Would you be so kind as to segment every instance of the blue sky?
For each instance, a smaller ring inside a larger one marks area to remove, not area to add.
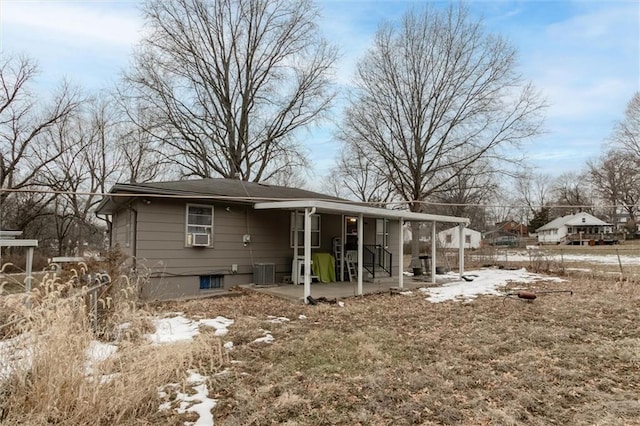
[[[470,1],[472,13],[483,18],[487,30],[507,37],[518,48],[521,74],[543,93],[549,104],[546,121],[546,133],[524,145],[528,160],[542,172],[557,175],[566,171],[576,171],[601,152],[616,120],[621,119],[626,105],[635,91],[640,90],[640,1],[526,1]],[[5,52],[26,53],[40,64],[39,88],[43,90],[65,77],[89,91],[98,90],[115,82],[130,60],[131,51],[141,36],[142,24],[138,9],[140,2],[132,0],[73,1],[0,0],[0,48]],[[323,14],[319,24],[326,37],[340,46],[342,56],[336,68],[336,78],[342,87],[347,87],[354,72],[356,62],[366,51],[381,20],[397,21],[407,9],[419,1],[325,0],[318,3]],[[315,177],[323,177],[333,165],[338,146],[332,135],[335,124],[329,122],[300,134],[312,161]],[[336,108],[333,115],[336,122],[340,117],[340,109]]]

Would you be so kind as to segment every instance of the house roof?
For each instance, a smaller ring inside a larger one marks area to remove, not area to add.
[[[337,197],[301,189],[231,179],[215,178],[205,179],[126,184],[120,183],[114,185],[110,192],[110,196],[103,198],[97,207],[97,211],[102,214],[110,214],[129,196],[163,197],[191,199],[196,198],[218,200],[228,200],[247,203],[252,203],[258,200],[265,201],[311,199],[321,199],[345,202],[350,202]]]
[[[452,231],[454,232],[458,232],[458,227],[454,226],[455,227],[448,228],[444,230],[438,232],[438,234],[445,234]],[[475,230],[471,228],[465,228],[465,232],[466,234],[468,230],[469,232],[467,233],[472,234],[474,233],[479,234],[483,234],[479,231]]]
[[[131,196],[142,197],[158,197],[192,199],[200,199],[223,200],[255,204],[254,209],[280,209],[291,210],[311,208],[317,211],[344,214],[362,214],[366,216],[370,216],[411,221],[431,221],[467,224],[471,221],[467,218],[419,213],[402,210],[395,210],[371,206],[336,197],[307,190],[228,179],[211,179],[190,180],[136,184],[117,184],[111,189],[110,194],[101,200],[96,211],[101,214],[111,214]]]
[[[255,203],[254,209],[275,209],[296,210],[310,208],[320,212],[347,214],[362,214],[365,216],[411,221],[429,221],[455,223],[468,225],[471,221],[467,218],[411,212],[404,210],[395,210],[369,206],[358,204],[351,204],[351,202],[339,202],[319,200],[300,200],[296,201],[266,202]]]
[[[611,226],[611,224],[605,222],[586,212],[582,212],[578,213],[557,218],[537,229],[535,232],[547,230],[558,229],[563,226]]]

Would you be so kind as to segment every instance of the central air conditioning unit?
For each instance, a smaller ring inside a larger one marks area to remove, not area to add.
[[[210,245],[210,235],[206,233],[194,233],[189,236],[191,246],[198,247],[206,247]]]
[[[253,271],[253,284],[258,285],[275,284],[275,263],[255,263]]]

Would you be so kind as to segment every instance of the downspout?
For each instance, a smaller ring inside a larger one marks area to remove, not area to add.
[[[132,237],[131,244],[132,269],[132,270],[137,272],[137,232],[138,210],[130,206],[129,209],[133,214],[133,216],[131,219],[131,239]]]

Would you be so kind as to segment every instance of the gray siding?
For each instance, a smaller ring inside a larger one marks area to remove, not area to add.
[[[209,292],[199,289],[199,276],[204,275],[223,275],[224,288],[228,289],[234,285],[251,283],[253,279],[253,265],[257,263],[274,263],[276,268],[276,282],[281,282],[284,276],[290,276],[293,251],[290,245],[290,211],[274,210],[255,210],[249,205],[222,203],[192,203],[180,200],[153,199],[149,205],[138,202],[133,205],[137,211],[137,223],[127,228],[126,221],[130,211],[123,209],[113,215],[113,235],[115,240],[129,255],[136,255],[138,270],[151,276],[150,282],[142,289],[143,296],[149,299],[168,299],[200,295]],[[214,209],[212,247],[186,247],[186,204],[212,205]],[[321,247],[312,251],[332,253],[333,237],[340,236],[342,229],[342,215],[321,214]],[[397,235],[398,223],[391,221],[389,232],[389,249],[393,254],[393,264],[397,265],[398,259]],[[365,219],[363,242],[372,245],[375,241],[375,218]],[[126,239],[126,229],[136,230],[137,243],[133,254],[133,242],[130,248],[124,247]],[[243,234],[249,234],[252,240],[247,246],[243,245]],[[232,272],[233,264],[237,265],[237,273]],[[397,266],[394,265],[393,275],[397,275]]]
[[[112,245],[117,245],[122,252],[127,256],[132,256],[131,244],[133,240],[133,227],[131,223],[131,211],[128,209],[124,209],[112,216]]]

